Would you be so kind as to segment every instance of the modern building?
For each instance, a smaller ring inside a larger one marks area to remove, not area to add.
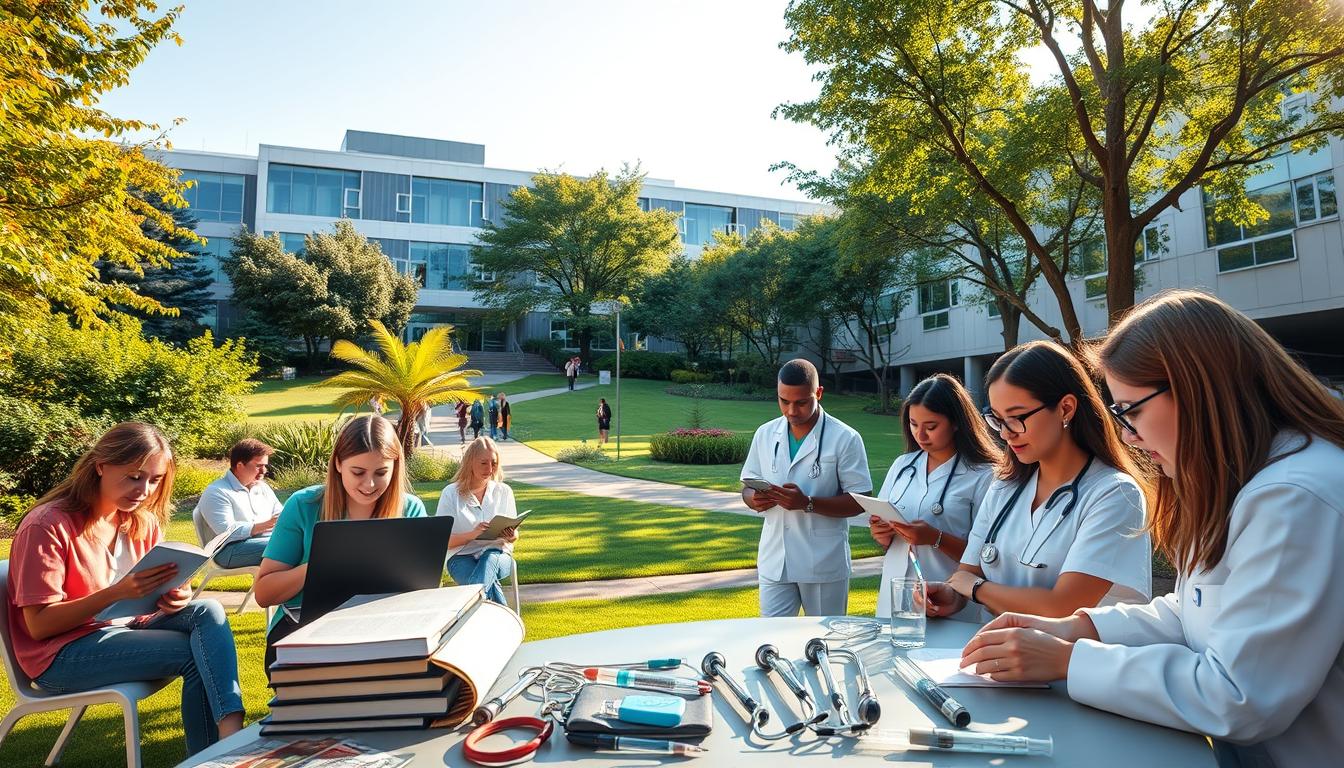
[[[261,144],[257,156],[178,150],[164,153],[163,160],[197,183],[185,193],[215,268],[216,313],[208,321],[216,330],[226,332],[238,316],[227,277],[219,270],[219,259],[227,254],[240,225],[264,233],[278,233],[288,250],[301,251],[306,233],[329,230],[340,217],[351,219],[359,231],[376,242],[403,273],[415,276],[422,287],[405,335],[412,341],[439,324],[454,324],[459,349],[469,352],[514,351],[524,339],[547,338],[573,342],[563,319],[536,312],[514,323],[492,324],[468,287],[468,280],[478,274],[469,252],[484,221],[495,219],[512,189],[528,184],[534,172],[487,167],[484,145],[350,130],[337,151]],[[645,179],[641,206],[677,211],[687,254],[695,258],[717,231],[747,233],[769,221],[791,230],[797,218],[823,211],[825,206],[807,202],[680,188],[671,180]]]

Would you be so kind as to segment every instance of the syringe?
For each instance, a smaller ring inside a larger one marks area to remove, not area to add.
[[[886,729],[871,732],[856,741],[857,746],[865,748],[877,748],[895,751],[908,749],[913,747],[934,751],[946,751],[1020,755],[1050,756],[1053,751],[1053,738],[1037,739],[1023,736],[938,728],[911,728],[907,729]]]

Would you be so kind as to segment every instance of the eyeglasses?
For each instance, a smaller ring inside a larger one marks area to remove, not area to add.
[[[1016,415],[1002,417],[994,413],[990,407],[983,408],[981,413],[988,426],[995,432],[1000,432],[1006,428],[1012,434],[1024,434],[1027,428],[1025,422],[1027,418],[1045,409],[1053,406],[1049,404],[1044,404],[1027,412]]]
[[[1114,404],[1108,405],[1108,410],[1123,428],[1138,438],[1138,433],[1132,424],[1125,416],[1146,402],[1170,390],[1170,385],[1166,383],[1148,395],[1134,402],[1124,405]]]

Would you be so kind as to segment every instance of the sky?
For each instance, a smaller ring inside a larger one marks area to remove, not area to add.
[[[825,173],[834,167],[834,150],[817,128],[770,117],[777,104],[810,99],[819,89],[800,55],[783,52],[785,0],[472,0],[350,2],[345,0],[184,0],[186,6],[176,28],[184,44],[161,43],[131,75],[131,83],[105,96],[101,105],[113,114],[171,126],[175,118],[186,119],[167,134],[175,148],[255,155],[259,143],[336,150],[347,128],[484,143],[486,166],[532,171],[555,170],[584,174],[637,162],[651,178],[672,179],[681,187],[794,199],[806,197],[769,166],[782,160]]]

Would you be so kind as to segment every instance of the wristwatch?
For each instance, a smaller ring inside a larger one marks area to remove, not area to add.
[[[980,602],[977,597],[978,590],[987,580],[982,577],[976,579],[970,591],[969,599],[973,602],[979,604]]]
[[[812,496],[807,496],[807,503],[804,511],[809,514],[815,511],[813,500]]]

